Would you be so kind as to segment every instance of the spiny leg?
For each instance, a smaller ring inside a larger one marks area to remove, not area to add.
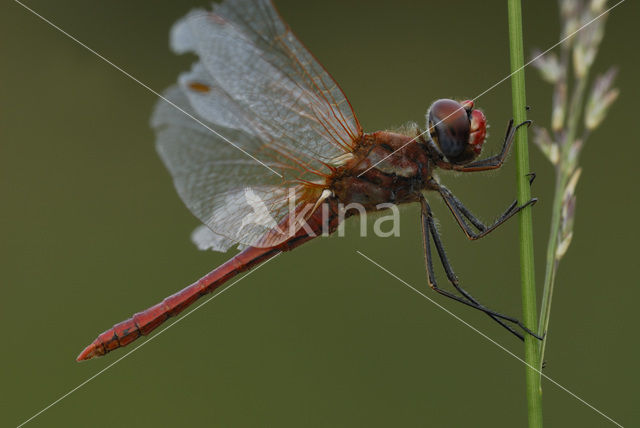
[[[422,222],[423,240],[425,259],[427,267],[427,274],[429,286],[435,291],[466,305],[482,311],[512,333],[522,340],[524,340],[523,336],[503,321],[507,321],[517,325],[527,333],[541,340],[542,338],[529,329],[521,322],[518,319],[504,315],[489,309],[481,304],[460,286],[456,276],[447,258],[438,232],[437,231],[430,208],[425,198],[421,196],[422,214]],[[430,235],[433,237],[435,245],[447,277],[456,290],[464,296],[466,300],[454,294],[439,288],[436,281],[433,266],[430,244]]]
[[[472,301],[466,300],[456,295],[438,287],[433,266],[430,239],[430,223],[434,220],[430,214],[430,210],[425,200],[423,200],[422,215],[423,246],[427,271],[427,278],[429,287],[440,294],[471,307],[478,309],[476,304]],[[491,314],[487,314],[493,319],[505,328],[522,340],[525,338],[510,326],[508,325],[499,318]]]
[[[454,169],[463,172],[469,172],[491,170],[500,168],[506,158],[514,140],[515,140],[516,131],[523,125],[529,126],[532,122],[529,120],[523,122],[513,127],[513,120],[511,120],[509,124],[501,152],[494,156],[484,159],[472,162]]]
[[[476,309],[480,309],[471,301],[466,300],[446,290],[439,288],[436,281],[433,266],[430,244],[428,226],[423,219],[423,242],[426,266],[427,266],[427,278],[429,287],[438,293],[461,303]],[[524,341],[524,337],[518,332],[495,315],[487,313],[494,320],[520,339]]]
[[[430,226],[430,230],[433,237],[435,245],[446,273],[449,280],[456,289],[468,299],[477,305],[477,309],[481,310],[489,315],[493,315],[502,319],[516,324],[526,332],[540,339],[542,339],[525,326],[522,322],[515,318],[501,314],[487,308],[481,304],[459,285],[457,278],[451,267],[450,263],[447,258],[438,232],[434,222],[431,221]]]
[[[473,240],[479,239],[487,235],[501,225],[510,218],[526,207],[536,203],[537,199],[533,198],[521,206],[517,206],[517,201],[514,201],[495,221],[492,225],[487,226],[473,215],[455,195],[447,188],[439,184],[434,182],[432,186],[436,187],[446,204],[452,213],[468,239]],[[464,218],[468,219],[470,223],[478,229],[479,233],[475,232],[467,223]],[[535,178],[535,174],[531,173],[529,183],[531,184]]]
[[[511,146],[515,138],[516,131],[522,126],[525,125],[529,126],[532,122],[529,120],[523,122],[514,127],[513,124],[513,120],[510,120],[502,148],[500,153],[494,156],[465,164],[463,165],[452,164],[443,160],[437,161],[437,166],[443,169],[460,171],[461,172],[471,172],[491,170],[500,168],[507,156]]]

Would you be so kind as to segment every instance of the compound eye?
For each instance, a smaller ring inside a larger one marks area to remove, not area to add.
[[[468,106],[453,100],[447,99],[442,99],[435,102],[431,107],[428,114],[429,128],[433,140],[450,162],[458,163],[464,155],[468,147],[470,132],[470,122]]]

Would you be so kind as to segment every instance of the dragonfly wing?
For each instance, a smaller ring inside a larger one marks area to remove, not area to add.
[[[172,105],[160,100],[153,115],[152,124],[157,133],[157,148],[172,175],[179,194],[188,207],[215,235],[244,245],[275,244],[274,229],[293,208],[297,212],[315,203],[321,192],[303,185],[300,180],[316,181],[329,173],[326,163],[353,149],[363,132],[344,94],[330,76],[295,37],[268,0],[241,0],[214,5],[213,13],[197,9],[177,22],[172,31],[171,44],[176,52],[195,52],[200,58],[190,71],[180,76],[178,84],[164,94]]]
[[[178,87],[171,87],[164,95],[171,104],[164,102],[157,105],[152,120],[157,135],[156,142],[157,150],[171,173],[178,193],[191,211],[214,233],[230,241],[245,245],[255,245],[287,214],[291,202],[294,206],[315,203],[313,197],[303,197],[304,187],[296,182],[283,186],[283,180],[208,129],[188,116],[195,115],[183,91]],[[234,141],[242,143],[243,147],[261,146],[259,138],[240,129],[216,127],[219,131]],[[280,169],[281,164],[275,161],[264,163],[272,169]],[[180,107],[185,113],[177,111],[174,105]]]
[[[194,230],[191,235],[191,239],[194,244],[200,250],[210,250],[222,252],[225,252],[235,245],[237,245],[239,250],[243,250],[246,246],[238,243],[224,236],[216,234],[204,224],[197,227]]]
[[[360,138],[362,131],[349,103],[339,87],[313,56],[298,40],[280,17],[270,1],[241,0],[214,5],[214,11],[194,10],[176,24],[172,30],[171,45],[177,53],[192,52],[198,55],[203,66],[215,80],[216,84],[236,102],[250,110],[256,122],[271,138],[276,148],[294,153],[312,166],[319,168],[318,161],[326,162],[352,149],[355,141]]]

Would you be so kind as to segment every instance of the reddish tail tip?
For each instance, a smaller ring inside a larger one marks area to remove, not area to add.
[[[88,346],[80,353],[76,359],[78,362],[91,359],[92,358],[101,356],[105,354],[103,346],[96,340]]]

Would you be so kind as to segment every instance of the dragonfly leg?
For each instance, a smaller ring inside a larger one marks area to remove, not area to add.
[[[537,198],[533,198],[521,206],[517,206],[517,201],[515,201],[498,217],[492,225],[487,226],[474,215],[464,205],[450,190],[440,184],[434,183],[437,189],[456,220],[468,239],[475,240],[482,238],[494,230],[527,206],[533,205],[537,202]],[[535,178],[535,174],[529,174],[530,178],[529,182],[532,183]],[[466,218],[479,232],[474,231],[472,227],[464,220]]]
[[[500,168],[507,156],[514,140],[516,132],[520,127],[525,125],[529,126],[532,122],[529,120],[523,122],[513,127],[513,120],[510,120],[500,154],[483,159],[471,162],[467,164],[461,165],[452,164],[443,160],[437,161],[437,166],[443,169],[454,170],[464,172],[471,172],[491,170]]]
[[[486,313],[490,317],[520,339],[524,340],[524,336],[505,322],[509,322],[517,325],[527,333],[541,340],[542,338],[534,332],[527,328],[522,322],[515,318],[501,314],[489,309],[481,304],[465,290],[460,286],[457,278],[446,256],[439,234],[436,229],[432,213],[428,204],[425,198],[421,196],[422,214],[422,223],[423,241],[428,283],[433,290],[447,297]],[[430,236],[432,236],[437,251],[448,279],[457,291],[462,294],[463,298],[455,294],[442,289],[438,287],[433,266],[430,240]]]

